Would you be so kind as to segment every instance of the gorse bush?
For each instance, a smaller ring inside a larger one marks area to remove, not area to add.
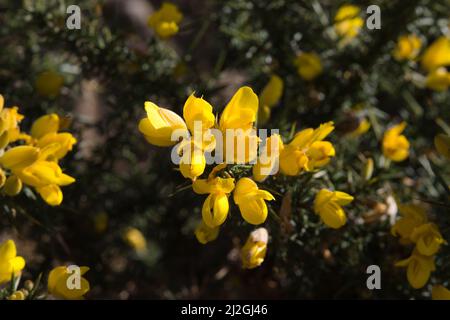
[[[450,299],[450,107],[450,26],[448,2],[427,0],[401,1],[265,1],[243,0],[219,1],[76,1],[81,11],[80,29],[67,28],[69,1],[20,1],[0,4],[0,40],[0,179],[2,208],[0,216],[0,299],[163,298],[315,298]],[[368,287],[369,266],[379,266],[381,290]],[[371,4],[380,7],[380,29],[367,27],[374,11],[366,11]]]

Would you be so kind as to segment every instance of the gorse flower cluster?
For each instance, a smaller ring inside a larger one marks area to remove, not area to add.
[[[0,108],[1,116],[0,121],[2,145],[1,146],[2,154],[0,158],[0,186],[4,194],[8,196],[14,196],[20,193],[23,185],[31,187],[41,196],[44,201],[53,206],[60,205],[63,199],[63,195],[60,187],[75,183],[74,178],[64,173],[59,165],[59,161],[71,150],[76,141],[72,134],[58,131],[62,128],[62,120],[55,114],[43,116],[35,121],[32,126],[30,136],[20,130],[19,124],[23,117],[18,111],[18,107],[8,108],[3,108],[4,100],[0,95]]]
[[[296,176],[325,166],[335,154],[335,150],[331,142],[323,140],[335,129],[332,122],[324,123],[316,129],[309,128],[299,131],[288,144],[284,144],[279,134],[273,134],[265,140],[258,156],[257,150],[248,142],[261,140],[255,135],[255,122],[261,105],[257,95],[248,87],[242,87],[235,94],[225,108],[216,123],[213,113],[213,108],[206,100],[191,95],[187,100],[183,109],[184,120],[171,110],[159,107],[150,101],[145,103],[146,117],[139,122],[139,129],[149,143],[158,146],[169,146],[178,143],[174,150],[181,154],[179,168],[182,175],[192,180],[192,187],[195,193],[207,195],[202,208],[202,220],[195,232],[198,241],[203,244],[216,239],[221,225],[225,222],[230,211],[229,196],[233,193],[233,199],[243,218],[248,224],[261,225],[266,221],[269,209],[266,202],[275,200],[274,196],[268,191],[259,188],[257,182],[262,183],[271,175],[281,174],[288,176]],[[343,192],[322,189],[316,196],[314,210],[326,225],[338,229],[346,223],[346,216],[341,206],[352,202],[353,197]],[[268,235],[265,241],[249,240],[242,250],[250,252],[243,255],[243,267],[253,267],[259,265],[264,258],[268,241]],[[260,96],[264,107],[276,105],[282,93],[282,79],[273,76]],[[231,156],[226,158],[227,162],[220,163],[212,169],[207,178],[201,178],[206,168],[205,151],[210,152],[217,148],[228,156],[232,147]],[[232,167],[247,163],[254,164],[252,168],[253,178],[243,176],[235,183]],[[211,133],[212,127],[220,130],[225,141],[221,143]],[[245,261],[257,259],[247,257],[253,253],[258,256],[258,263]],[[261,242],[264,248],[256,250],[254,246]],[[195,121],[201,122],[199,132]],[[238,157],[239,149],[244,149],[241,153],[242,157]],[[177,130],[181,130],[181,134],[174,134]],[[181,142],[173,138],[180,137]],[[194,139],[197,134],[201,139]],[[230,129],[233,134],[228,134]]]

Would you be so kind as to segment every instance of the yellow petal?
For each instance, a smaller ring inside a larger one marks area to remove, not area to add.
[[[435,300],[450,300],[450,290],[441,285],[436,285],[432,287],[432,299]]]
[[[26,167],[31,165],[38,159],[39,153],[39,149],[31,146],[17,146],[6,151],[4,155],[0,159],[0,163],[2,166],[11,170],[19,170]]]
[[[45,115],[37,119],[33,124],[31,130],[31,134],[33,138],[38,139],[49,133],[56,133],[59,129],[59,117],[58,115],[53,113],[54,114]]]
[[[183,111],[183,116],[186,121],[187,127],[193,134],[196,121],[197,122],[197,126],[201,126],[200,133],[214,126],[215,121],[215,117],[212,111],[212,107],[205,99],[195,97],[192,93],[187,100],[184,106]]]
[[[57,206],[61,204],[63,199],[63,195],[61,190],[58,185],[53,184],[55,185],[49,185],[41,187],[37,187],[36,190],[41,196],[43,200],[47,203],[52,206]]]
[[[219,193],[220,194],[210,194],[205,201],[202,210],[202,216],[203,220],[207,226],[211,228],[215,228],[221,225],[226,219],[228,214],[229,208],[228,198],[227,195]]]
[[[220,128],[223,132],[226,129],[235,129],[239,128],[243,129],[247,129],[251,128],[256,120],[258,109],[258,98],[251,88],[244,86],[239,89],[232,98],[225,108],[220,118]]]
[[[174,145],[179,141],[172,141],[172,133],[177,130],[187,131],[186,124],[182,118],[172,111],[164,108],[160,108],[154,103],[147,101],[145,104],[145,109],[147,113],[147,118],[141,120],[139,124],[139,129],[150,143],[159,146],[170,146]]]

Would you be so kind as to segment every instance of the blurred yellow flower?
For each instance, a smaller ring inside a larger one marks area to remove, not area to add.
[[[207,243],[215,240],[218,236],[220,228],[219,227],[211,228],[202,221],[198,225],[195,230],[195,235],[198,241],[202,244],[207,244]]]
[[[148,22],[149,27],[153,28],[156,33],[160,38],[165,39],[170,37],[178,33],[179,29],[179,24],[183,18],[182,14],[179,10],[177,6],[171,3],[164,2],[160,8],[149,17]]]
[[[249,178],[244,177],[239,180],[236,185],[233,195],[234,202],[238,205],[242,216],[248,223],[256,225],[264,223],[267,217],[268,209],[265,201],[270,201],[275,199],[271,193],[264,190],[260,190],[255,182]]]
[[[127,228],[124,233],[123,236],[124,239],[128,245],[138,252],[146,251],[147,247],[147,242],[145,237],[138,229],[134,228]]]
[[[267,138],[265,143],[260,151],[260,155],[257,160],[256,164],[252,168],[253,177],[255,181],[260,182],[264,181],[269,175],[273,175],[279,172],[279,159],[280,153],[284,148],[283,142],[279,134],[274,134]]]
[[[432,299],[435,300],[450,300],[450,290],[441,285],[434,285],[432,288]]]
[[[323,69],[321,61],[319,55],[313,52],[309,53],[305,52],[301,52],[297,57],[295,61],[295,66],[296,64],[298,74],[305,80],[312,80],[321,74]]]
[[[436,40],[427,48],[422,57],[421,60],[422,67],[429,72],[430,72],[440,67],[450,65],[450,39],[444,36],[441,36]]]
[[[38,93],[43,96],[48,97],[53,97],[58,95],[64,83],[64,77],[57,72],[50,70],[42,72],[38,75],[35,81],[35,87]]]
[[[11,294],[7,299],[10,300],[25,300],[26,297],[25,296],[24,292],[19,290],[20,291],[16,291]]]
[[[415,34],[411,34],[409,35],[404,35],[399,37],[397,43],[396,47],[393,52],[394,58],[399,61],[408,60],[412,60],[416,58],[419,53],[422,43],[421,39]]]
[[[270,117],[270,113],[271,113],[270,109],[278,104],[283,92],[283,88],[284,84],[282,79],[277,75],[273,74],[269,81],[264,88],[261,93],[259,97],[259,102],[258,123],[263,124],[267,122]]]
[[[25,267],[25,261],[23,257],[17,256],[16,246],[13,240],[8,240],[0,244],[0,284],[2,284],[10,281],[13,275],[17,277],[21,274],[21,270]]]
[[[53,269],[50,273],[48,279],[48,290],[53,296],[64,299],[69,300],[79,300],[84,298],[83,296],[90,290],[90,286],[88,281],[82,276],[90,269],[88,267],[82,266],[80,268],[80,274],[75,274],[75,271],[70,270],[69,267],[64,266],[60,266]],[[71,283],[69,276],[70,277],[75,277],[80,276],[79,288],[75,284],[77,283]]]
[[[427,223],[427,218],[426,213],[424,208],[418,205],[414,204],[399,204],[398,206],[401,218],[395,222],[391,229],[392,235],[396,236],[400,236],[402,243],[406,244],[411,242],[411,236],[415,228]]]
[[[408,140],[405,136],[400,134],[404,131],[406,125],[405,121],[401,123],[394,126],[389,129],[384,133],[383,142],[383,153],[385,157],[393,161],[398,162],[405,160],[409,155],[409,149],[410,145]]]
[[[410,235],[410,239],[416,244],[416,248],[418,252],[422,255],[429,256],[436,254],[439,250],[440,246],[445,242],[437,226],[433,223],[427,223],[419,226],[414,229]]]
[[[426,87],[436,91],[445,91],[449,88],[450,84],[450,74],[444,67],[440,67],[440,68],[435,69],[428,74],[426,78],[425,83]]]
[[[335,156],[335,150],[332,144],[327,141],[322,141],[334,130],[334,126],[333,122],[327,122],[314,129],[310,128],[302,130],[295,135],[293,139],[288,145],[284,145],[280,153],[280,171],[285,175],[293,176],[297,175],[304,170],[310,171],[328,164],[330,157]]]
[[[338,10],[334,18],[334,28],[337,34],[342,38],[351,39],[357,36],[364,23],[363,19],[359,16],[360,14],[360,10],[357,6],[351,5],[342,5]]]
[[[353,201],[353,197],[346,193],[338,191],[332,191],[325,189],[321,189],[316,195],[314,202],[314,212],[320,216],[322,221],[328,226],[332,228],[337,229],[345,225],[346,221],[346,215],[344,211],[341,206],[347,205]]]
[[[365,118],[364,118],[359,121],[359,124],[357,128],[349,133],[349,136],[353,137],[357,137],[362,135],[368,131],[371,127],[371,125],[369,121]]]
[[[394,266],[401,267],[407,267],[407,277],[408,281],[413,288],[419,289],[425,286],[429,279],[431,274],[435,269],[434,256],[426,256],[422,255],[415,249],[412,254],[409,258],[399,261]]]
[[[437,150],[440,154],[444,156],[448,159],[450,159],[450,136],[443,134],[439,134],[435,136],[434,143]]]
[[[202,217],[205,224],[210,228],[215,228],[223,224],[227,217],[229,209],[228,195],[233,191],[235,186],[233,178],[226,178],[216,177],[216,172],[225,167],[222,165],[218,165],[212,171],[207,179],[198,179],[193,182],[192,186],[195,193],[200,194],[209,194],[204,203],[202,209]]]
[[[267,250],[268,238],[268,231],[264,228],[259,228],[251,232],[245,244],[241,250],[241,255],[242,267],[246,269],[252,269],[257,267],[261,265],[265,258]]]

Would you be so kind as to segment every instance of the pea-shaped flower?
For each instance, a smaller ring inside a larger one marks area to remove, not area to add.
[[[82,276],[90,269],[88,267],[82,266],[80,267],[74,266],[74,268],[64,266],[60,266],[53,269],[50,273],[48,279],[48,291],[54,296],[58,298],[69,300],[80,300],[84,298],[83,296],[90,290],[90,286],[88,281]]]
[[[314,79],[321,74],[323,69],[321,61],[319,55],[313,52],[307,53],[309,52],[303,52],[298,55],[295,61],[295,66],[296,64],[298,74],[304,79],[309,81]]]
[[[205,244],[209,242],[214,241],[218,236],[220,229],[219,227],[211,228],[202,221],[196,228],[195,231],[195,235],[197,239],[201,244]]]
[[[179,24],[183,17],[177,6],[171,3],[164,2],[159,10],[158,10],[149,17],[148,21],[148,25],[155,30],[156,33],[160,38],[165,39],[170,37],[178,33],[179,29]]]
[[[412,60],[416,58],[420,50],[422,43],[419,37],[415,34],[406,35],[400,36],[397,42],[396,48],[394,49],[393,54],[394,58],[399,61],[406,60]]]
[[[422,255],[429,256],[433,255],[437,253],[441,245],[445,242],[437,226],[433,223],[427,223],[419,226],[414,229],[410,237],[413,242],[416,243],[416,248],[418,252]]]
[[[321,189],[316,196],[314,202],[314,212],[320,216],[322,221],[328,226],[332,228],[337,229],[345,225],[346,221],[346,215],[342,207],[343,206],[348,204],[353,201],[353,197],[346,193],[338,191],[332,191],[325,189]]]
[[[215,228],[223,224],[227,217],[229,209],[228,197],[235,187],[233,178],[226,178],[216,177],[216,172],[225,167],[222,165],[218,165],[211,173],[207,179],[198,179],[193,182],[193,191],[199,194],[209,194],[204,203],[202,209],[202,217],[205,224],[210,228]]]
[[[268,211],[267,205],[265,201],[270,201],[275,199],[271,193],[264,190],[260,190],[255,182],[249,178],[244,177],[239,180],[234,191],[233,196],[234,201],[238,206],[240,210],[242,216],[248,223],[256,225],[264,223],[267,217]]]
[[[427,222],[427,218],[426,213],[424,208],[418,205],[414,204],[402,204],[398,205],[401,218],[395,222],[391,229],[392,235],[396,236],[400,236],[400,241],[404,244],[412,243],[411,236],[415,229],[416,228]]]
[[[252,269],[257,267],[261,265],[265,258],[267,250],[268,238],[268,231],[264,228],[259,228],[251,232],[245,244],[241,250],[241,259],[243,268],[248,269]]]
[[[393,161],[398,162],[405,160],[409,155],[409,150],[410,144],[408,140],[405,136],[401,134],[404,130],[406,126],[406,122],[403,122],[387,130],[384,134],[382,146],[383,146],[383,153],[385,157]]]
[[[412,254],[409,258],[402,260],[396,263],[395,266],[400,267],[407,267],[407,277],[408,281],[413,288],[418,289],[423,287],[428,281],[430,277],[431,273],[435,268],[434,256],[426,256],[422,255],[415,249]]]
[[[25,266],[25,261],[23,257],[17,256],[16,246],[13,240],[8,240],[0,245],[0,284],[6,283],[11,280],[13,275],[18,276],[20,275],[21,271]]]

